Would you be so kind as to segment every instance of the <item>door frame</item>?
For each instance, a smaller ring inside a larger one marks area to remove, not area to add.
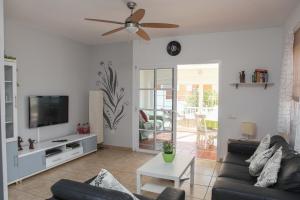
[[[218,82],[219,88],[218,103],[219,101],[218,115],[219,117],[218,124],[217,149],[217,160],[222,160],[224,155],[223,149],[225,149],[224,143],[223,141],[227,138],[222,133],[224,132],[223,123],[223,119],[221,113],[223,113],[223,85],[224,80],[222,75],[224,71],[223,66],[223,61],[220,59],[197,59],[192,62],[187,61],[187,62],[182,61],[178,62],[168,62],[148,64],[144,65],[145,64],[139,64],[134,62],[133,66],[132,75],[133,79],[132,84],[132,122],[131,126],[132,126],[132,151],[138,151],[137,146],[138,142],[139,142],[137,137],[138,131],[138,115],[137,115],[139,100],[137,100],[138,95],[139,83],[138,77],[138,73],[140,68],[150,68],[154,66],[169,66],[169,68],[176,68],[176,78],[177,76],[177,66],[180,65],[197,64],[201,63],[203,64],[218,63],[219,67]],[[140,152],[153,153],[151,152],[140,150]],[[177,82],[176,83],[177,88]]]
[[[177,111],[177,65],[169,66],[171,65],[154,65],[152,66],[135,66],[134,71],[134,77],[133,81],[134,85],[133,91],[135,98],[133,109],[133,141],[133,150],[135,151],[154,154],[156,154],[160,151],[153,149],[155,150],[151,150],[143,149],[139,148],[139,132],[138,123],[134,122],[139,120],[139,90],[140,92],[139,83],[139,71],[142,70],[147,70],[168,69],[172,69],[173,71],[173,75],[172,79],[173,83],[172,94],[172,139],[174,144],[176,145],[177,121],[177,115],[176,117]],[[156,72],[154,78],[154,83],[156,83]],[[154,93],[155,103],[156,101],[156,93]],[[155,108],[154,111],[156,110]],[[155,116],[155,111],[154,114]]]
[[[8,199],[7,175],[7,169],[6,148],[6,140],[5,119],[5,111],[4,113],[5,105],[4,98],[5,94],[4,89],[4,78],[4,25],[3,4],[3,0],[0,0],[0,30],[0,68],[1,66],[0,73],[0,83],[1,81],[0,88],[0,116],[1,114],[0,121],[0,134],[1,140],[0,138],[1,143],[0,146],[1,150],[0,163],[3,166],[0,166],[0,173],[2,176],[2,181],[0,181],[0,187],[2,187],[0,190],[1,191],[3,190],[2,195],[0,192],[0,199],[4,199],[4,200]]]

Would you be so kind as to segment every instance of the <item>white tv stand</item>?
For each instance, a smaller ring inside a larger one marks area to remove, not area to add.
[[[78,158],[91,153],[97,151],[97,138],[95,134],[74,134],[58,138],[55,138],[49,141],[46,141],[35,144],[35,149],[30,150],[28,146],[22,148],[25,150],[17,152],[17,157],[10,168],[8,168],[8,180],[9,184],[19,181],[36,174],[45,171],[54,167]],[[53,149],[59,150],[57,154],[47,156],[46,152]],[[17,146],[16,142],[8,143],[10,145],[17,150]],[[53,142],[53,140],[68,140],[63,142]],[[76,147],[69,147],[71,143],[76,144]]]

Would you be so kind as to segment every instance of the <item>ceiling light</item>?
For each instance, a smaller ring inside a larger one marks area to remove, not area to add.
[[[126,30],[131,33],[136,33],[137,32],[139,28],[138,28],[137,24],[133,23],[126,23],[125,27],[126,25]]]

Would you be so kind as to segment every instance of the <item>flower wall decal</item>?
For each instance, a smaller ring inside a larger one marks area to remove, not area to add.
[[[117,71],[112,69],[112,63],[111,61],[106,64],[102,61],[103,62],[100,62],[101,69],[98,73],[98,79],[97,84],[104,93],[104,108],[103,113],[106,127],[112,130],[116,130],[118,124],[125,115],[125,109],[128,104],[128,102],[124,102],[125,90],[123,87],[119,87]]]

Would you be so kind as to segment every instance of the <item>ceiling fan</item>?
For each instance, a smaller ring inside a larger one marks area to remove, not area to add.
[[[134,12],[134,10],[137,4],[134,2],[129,2],[128,1],[127,6],[131,11],[131,15],[124,21],[126,22],[122,22],[107,20],[89,18],[85,18],[85,20],[92,21],[108,23],[117,24],[122,25],[122,27],[114,29],[110,31],[103,34],[102,35],[102,36],[106,36],[122,30],[125,29],[131,33],[135,33],[145,40],[149,41],[150,39],[149,35],[141,28],[175,28],[179,27],[179,25],[166,23],[140,23],[141,19],[143,18],[145,14],[145,10],[143,9],[139,9]]]

